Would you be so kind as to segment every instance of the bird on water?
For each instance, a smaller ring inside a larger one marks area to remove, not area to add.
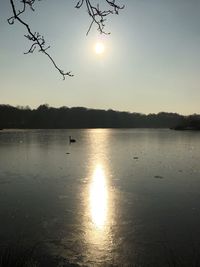
[[[75,139],[71,138],[71,136],[69,136],[69,143],[75,143],[77,141]]]

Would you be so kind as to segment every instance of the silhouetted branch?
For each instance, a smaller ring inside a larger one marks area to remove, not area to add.
[[[28,51],[23,54],[33,53],[37,47],[39,52],[44,53],[63,77],[64,80],[66,75],[72,77],[71,71],[65,72],[58,67],[51,55],[46,51],[51,47],[46,45],[44,37],[38,32],[33,32],[30,27],[29,24],[24,21],[21,16],[29,7],[34,12],[34,2],[42,0],[18,0],[22,5],[21,10],[16,10],[16,6],[15,4],[16,0],[9,0],[12,8],[13,14],[8,20],[8,22],[11,26],[16,20],[26,28],[27,32],[24,36],[32,43]],[[99,3],[96,6],[92,4],[92,0],[79,0],[76,5],[76,8],[81,8],[85,4],[89,15],[92,19],[91,23],[88,29],[87,34],[88,34],[94,24],[96,24],[98,31],[102,34],[110,34],[104,31],[106,17],[111,14],[118,14],[120,10],[125,7],[120,5],[116,4],[116,0],[105,0],[106,4],[107,2],[108,9],[104,10],[100,9]]]
[[[47,51],[50,47],[51,46],[46,46],[46,43],[44,37],[38,32],[32,32],[29,25],[20,17],[21,13],[22,15],[26,10],[28,6],[33,12],[34,10],[33,4],[34,4],[36,0],[22,0],[21,2],[23,5],[22,9],[17,11],[14,2],[14,0],[10,0],[11,6],[12,6],[13,16],[12,16],[8,19],[8,23],[11,25],[14,24],[15,20],[16,20],[24,26],[27,30],[28,34],[25,35],[25,36],[28,40],[32,42],[30,49],[24,54],[33,53],[38,46],[39,50],[38,51],[43,53],[48,57],[55,67],[63,77],[64,80],[66,75],[71,77],[74,76],[69,70],[69,72],[65,72],[59,68],[52,57]],[[39,1],[41,0],[37,0]]]
[[[105,0],[108,5],[108,9],[106,10],[101,10],[99,4],[96,5],[96,6],[91,3],[93,1],[89,0],[82,0],[78,1],[75,7],[78,8],[80,8],[85,4],[89,15],[92,19],[91,23],[86,34],[87,36],[94,23],[97,25],[97,30],[102,34],[110,34],[109,32],[105,32],[104,29],[105,25],[106,17],[111,14],[115,14],[118,15],[120,10],[124,8],[124,5],[120,6],[121,5],[116,4],[116,0]]]

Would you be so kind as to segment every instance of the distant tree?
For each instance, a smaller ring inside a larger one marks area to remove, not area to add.
[[[47,51],[51,46],[47,46],[43,35],[38,32],[33,32],[29,24],[23,19],[21,15],[29,8],[34,12],[34,5],[36,1],[42,1],[40,0],[9,0],[12,8],[12,16],[8,20],[8,22],[11,26],[16,20],[25,27],[27,31],[27,33],[25,36],[31,43],[29,50],[24,54],[33,53],[37,47],[39,52],[41,52],[47,56],[54,66],[59,72],[62,76],[64,80],[66,76],[74,76],[70,71],[66,72],[61,69],[56,63],[52,57]],[[84,6],[86,6],[87,11],[92,20],[87,33],[88,34],[93,24],[96,24],[98,31],[102,34],[110,34],[104,31],[105,23],[107,16],[111,14],[118,14],[120,10],[124,8],[124,6],[121,6],[116,3],[116,0],[103,0],[106,4],[107,8],[102,10],[99,4],[94,5],[93,0],[79,0],[75,7],[79,9]],[[22,6],[18,11],[16,7],[20,2]]]

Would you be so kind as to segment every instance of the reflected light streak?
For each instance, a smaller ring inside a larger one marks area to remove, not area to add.
[[[105,176],[104,171],[101,165],[100,164],[96,166],[91,183],[90,188],[90,207],[91,217],[92,221],[97,228],[102,229],[106,222],[107,216],[108,195],[107,188],[106,180]]]

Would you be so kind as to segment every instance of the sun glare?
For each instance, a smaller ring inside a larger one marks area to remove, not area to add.
[[[92,221],[97,228],[103,228],[104,225],[106,221],[107,213],[107,208],[108,202],[107,204],[108,195],[107,188],[106,179],[103,168],[101,165],[97,165],[94,172],[92,182],[90,188],[90,210],[91,208]]]
[[[96,54],[103,54],[105,50],[105,47],[103,43],[99,42],[95,44],[95,50]]]

